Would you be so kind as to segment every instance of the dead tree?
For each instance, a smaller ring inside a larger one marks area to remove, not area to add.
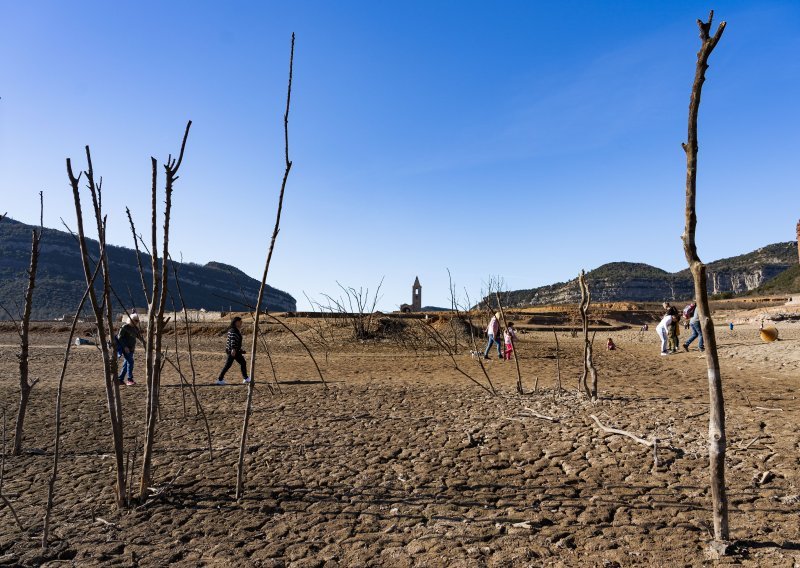
[[[48,493],[45,510],[42,543],[43,550],[47,548],[49,536],[50,516],[53,504],[55,485],[58,473],[61,432],[61,406],[64,381],[73,339],[78,322],[89,294],[89,287],[93,286],[101,266],[98,262],[90,282],[85,291],[74,315],[66,345],[58,384],[55,407],[55,426],[53,467],[48,486]]]
[[[318,306],[322,310],[338,314],[348,321],[353,331],[353,338],[357,340],[367,340],[373,336],[373,325],[377,303],[380,297],[380,292],[384,279],[382,278],[373,294],[370,294],[369,288],[348,286],[344,286],[337,281],[337,284],[344,294],[337,299],[327,294],[323,294],[329,303],[325,306]]]
[[[81,261],[90,301],[96,322],[97,336],[102,356],[108,409],[111,422],[116,471],[115,500],[119,509],[126,507],[126,481],[124,463],[124,448],[122,403],[117,378],[117,358],[111,348],[113,333],[113,325],[111,295],[111,284],[105,236],[106,223],[102,213],[102,180],[96,184],[91,158],[90,149],[86,145],[87,170],[74,176],[70,158],[66,160],[67,172],[73,195],[77,221],[77,237],[81,255]],[[99,248],[99,257],[97,261],[102,275],[102,295],[98,297],[93,281],[93,275],[84,228],[79,184],[81,176],[85,174],[95,216]]]
[[[488,386],[482,383],[473,377],[460,366],[455,356],[454,346],[450,344],[449,340],[430,324],[426,321],[422,321],[418,324],[433,342],[450,357],[454,369],[459,373],[488,393],[493,396],[497,395],[495,388],[485,369],[482,360],[478,360],[486,378]]]
[[[287,331],[299,342],[308,354],[314,365],[321,382],[326,390],[329,388],[321,370],[311,350],[295,331],[290,328],[286,323],[273,315],[265,312],[266,316],[283,327]],[[277,383],[277,377],[276,379],[276,385]]]
[[[139,491],[140,499],[144,499],[151,484],[151,470],[159,403],[161,372],[163,368],[162,339],[165,326],[164,314],[167,296],[168,280],[169,236],[173,190],[184,155],[186,143],[192,122],[188,120],[178,157],[174,159],[171,154],[164,165],[165,175],[165,203],[161,261],[159,265],[157,231],[157,160],[151,157],[152,178],[151,191],[151,260],[152,280],[150,300],[148,307],[148,323],[146,347],[146,378],[147,394],[145,422],[146,426]]]
[[[581,294],[581,300],[579,308],[582,324],[584,343],[583,372],[579,384],[579,390],[581,390],[593,401],[597,399],[597,373],[593,363],[592,353],[594,336],[590,342],[588,335],[588,310],[591,300],[591,294],[585,279],[585,272],[583,269],[579,276],[579,283]],[[590,375],[591,379],[591,386],[586,382]]]
[[[701,94],[710,55],[724,32],[726,22],[720,23],[714,35],[709,35],[714,13],[710,11],[708,22],[696,20],[700,31],[701,46],[697,55],[696,70],[690,98],[687,142],[682,144],[687,160],[685,219],[685,230],[682,237],[685,255],[693,277],[695,294],[706,351],[710,403],[709,432],[710,481],[712,494],[715,547],[724,553],[725,542],[729,540],[728,509],[725,480],[725,456],[726,452],[725,413],[722,385],[714,326],[709,306],[705,264],[699,259],[695,239],[697,221],[696,208],[696,187],[698,144],[697,125]]]
[[[470,337],[471,343],[473,347],[473,352],[477,354],[477,360],[482,371],[482,372],[491,388],[492,393],[496,395],[496,392],[484,363],[483,357],[479,356],[480,352],[475,334],[476,327],[474,326],[471,314],[471,300],[468,292],[465,287],[465,294],[466,306],[463,310],[465,314],[466,320],[469,327]]]
[[[518,394],[524,394],[519,362],[516,351],[516,347],[513,338],[513,334],[509,334],[512,345],[512,352],[516,366],[517,378],[516,391],[517,389]],[[498,308],[500,312],[503,323],[505,329],[508,329],[508,324],[500,297],[499,289],[495,291],[495,296]]]
[[[270,264],[280,227],[280,222],[286,185],[292,165],[289,155],[288,121],[291,97],[291,91],[293,72],[293,61],[295,37],[293,32],[291,40],[289,71],[286,105],[284,116],[285,167],[280,190],[275,223],[268,251],[255,308],[255,316],[253,326],[253,337],[251,346],[250,369],[250,379],[240,441],[239,453],[237,463],[236,488],[236,499],[242,499],[244,488],[244,457],[247,440],[249,421],[252,411],[252,404],[256,378],[256,356],[258,343],[261,306],[263,301]]]
[[[555,328],[551,328],[554,334],[556,346],[557,385],[557,387],[554,391],[554,398],[555,400],[556,394],[560,395],[562,390],[561,376],[560,355],[560,347],[558,337]]]
[[[23,312],[18,330],[20,337],[19,370],[20,398],[15,429],[15,435],[12,450],[12,455],[17,456],[21,455],[22,447],[25,417],[31,390],[38,381],[38,379],[29,382],[29,337],[32,306],[43,227],[43,195],[40,191],[40,227],[32,231],[30,263],[28,270],[28,282],[25,294]]]

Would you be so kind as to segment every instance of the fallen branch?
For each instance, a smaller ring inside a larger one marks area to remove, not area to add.
[[[761,435],[758,435],[745,446],[744,446],[743,450],[746,450],[750,448],[754,443],[760,439],[761,439]]]
[[[704,409],[703,411],[693,414],[686,416],[686,419],[690,419],[698,417],[703,415],[709,412],[709,409]]]
[[[528,407],[524,407],[524,410],[528,411],[532,416],[538,418],[552,422],[559,422],[558,418],[551,417],[544,415],[538,413]]]
[[[775,407],[777,408],[763,407],[757,406],[753,408],[757,410],[770,411],[780,411],[782,412],[783,410],[784,409]]]
[[[651,440],[646,440],[635,435],[628,431],[604,426],[595,415],[589,415],[603,431],[607,433],[622,435],[627,437],[635,441],[640,444],[650,447],[653,447],[656,443],[655,439]]]
[[[118,530],[120,529],[119,525],[116,524],[108,521],[100,517],[95,517],[95,521],[106,526],[108,526]]]
[[[151,494],[150,498],[144,503],[137,508],[137,510],[145,508],[163,497],[172,486],[181,474],[183,470],[183,465],[177,472],[170,482],[159,488],[151,487],[147,487]]]

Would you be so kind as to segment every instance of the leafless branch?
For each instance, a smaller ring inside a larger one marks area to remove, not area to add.
[[[244,460],[250,416],[252,412],[252,404],[256,378],[256,356],[258,343],[260,310],[265,290],[268,273],[274,248],[280,228],[280,222],[286,185],[292,165],[289,157],[288,117],[290,108],[295,35],[292,33],[286,108],[284,115],[285,169],[279,194],[275,224],[267,255],[256,305],[251,352],[250,368],[251,380],[249,384],[245,411],[242,428],[237,466],[236,485],[236,498],[241,500],[244,490]]]

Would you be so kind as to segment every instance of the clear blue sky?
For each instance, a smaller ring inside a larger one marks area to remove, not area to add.
[[[282,118],[291,31],[297,34],[290,141],[293,165],[270,283],[293,294],[304,308],[303,290],[313,297],[336,290],[335,281],[373,287],[386,276],[380,308],[393,309],[410,298],[411,282],[420,276],[424,305],[447,305],[447,268],[474,296],[489,273],[502,275],[512,290],[574,278],[578,271],[616,260],[643,261],[672,271],[686,267],[681,245],[687,107],[699,41],[695,20],[713,8],[729,25],[711,60],[701,108],[698,243],[701,257],[709,261],[792,238],[800,210],[798,183],[800,139],[800,2],[555,2],[404,1],[400,2],[138,2],[0,0],[0,211],[27,223],[38,219],[37,191],[45,189],[45,225],[59,228],[59,217],[75,222],[63,161],[69,156],[82,165],[83,145],[91,145],[96,171],[103,174],[110,243],[131,246],[124,208],[130,206],[142,230],[149,214],[149,156],[161,159],[177,151],[186,119],[194,122],[174,200],[172,248],[193,262],[224,261],[260,278],[283,168]]]

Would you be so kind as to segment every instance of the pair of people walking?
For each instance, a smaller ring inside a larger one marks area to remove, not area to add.
[[[117,357],[123,358],[123,363],[118,379],[120,385],[132,386],[136,385],[133,374],[134,370],[134,354],[140,335],[139,325],[140,321],[137,313],[133,311],[128,317],[126,323],[121,326],[115,338]],[[224,366],[215,384],[220,385],[227,384],[223,378],[235,361],[239,364],[245,385],[250,382],[244,357],[245,352],[242,348],[242,339],[241,328],[243,324],[242,318],[237,316],[232,319],[231,324],[227,332],[226,349],[227,358]]]
[[[500,322],[501,316],[498,311],[492,317],[487,327],[488,342],[483,355],[484,359],[489,359],[489,352],[494,344],[497,347],[498,359],[505,360],[511,360],[514,349],[514,341],[517,337],[513,326],[513,322],[509,322],[503,333],[503,342],[500,341]]]

